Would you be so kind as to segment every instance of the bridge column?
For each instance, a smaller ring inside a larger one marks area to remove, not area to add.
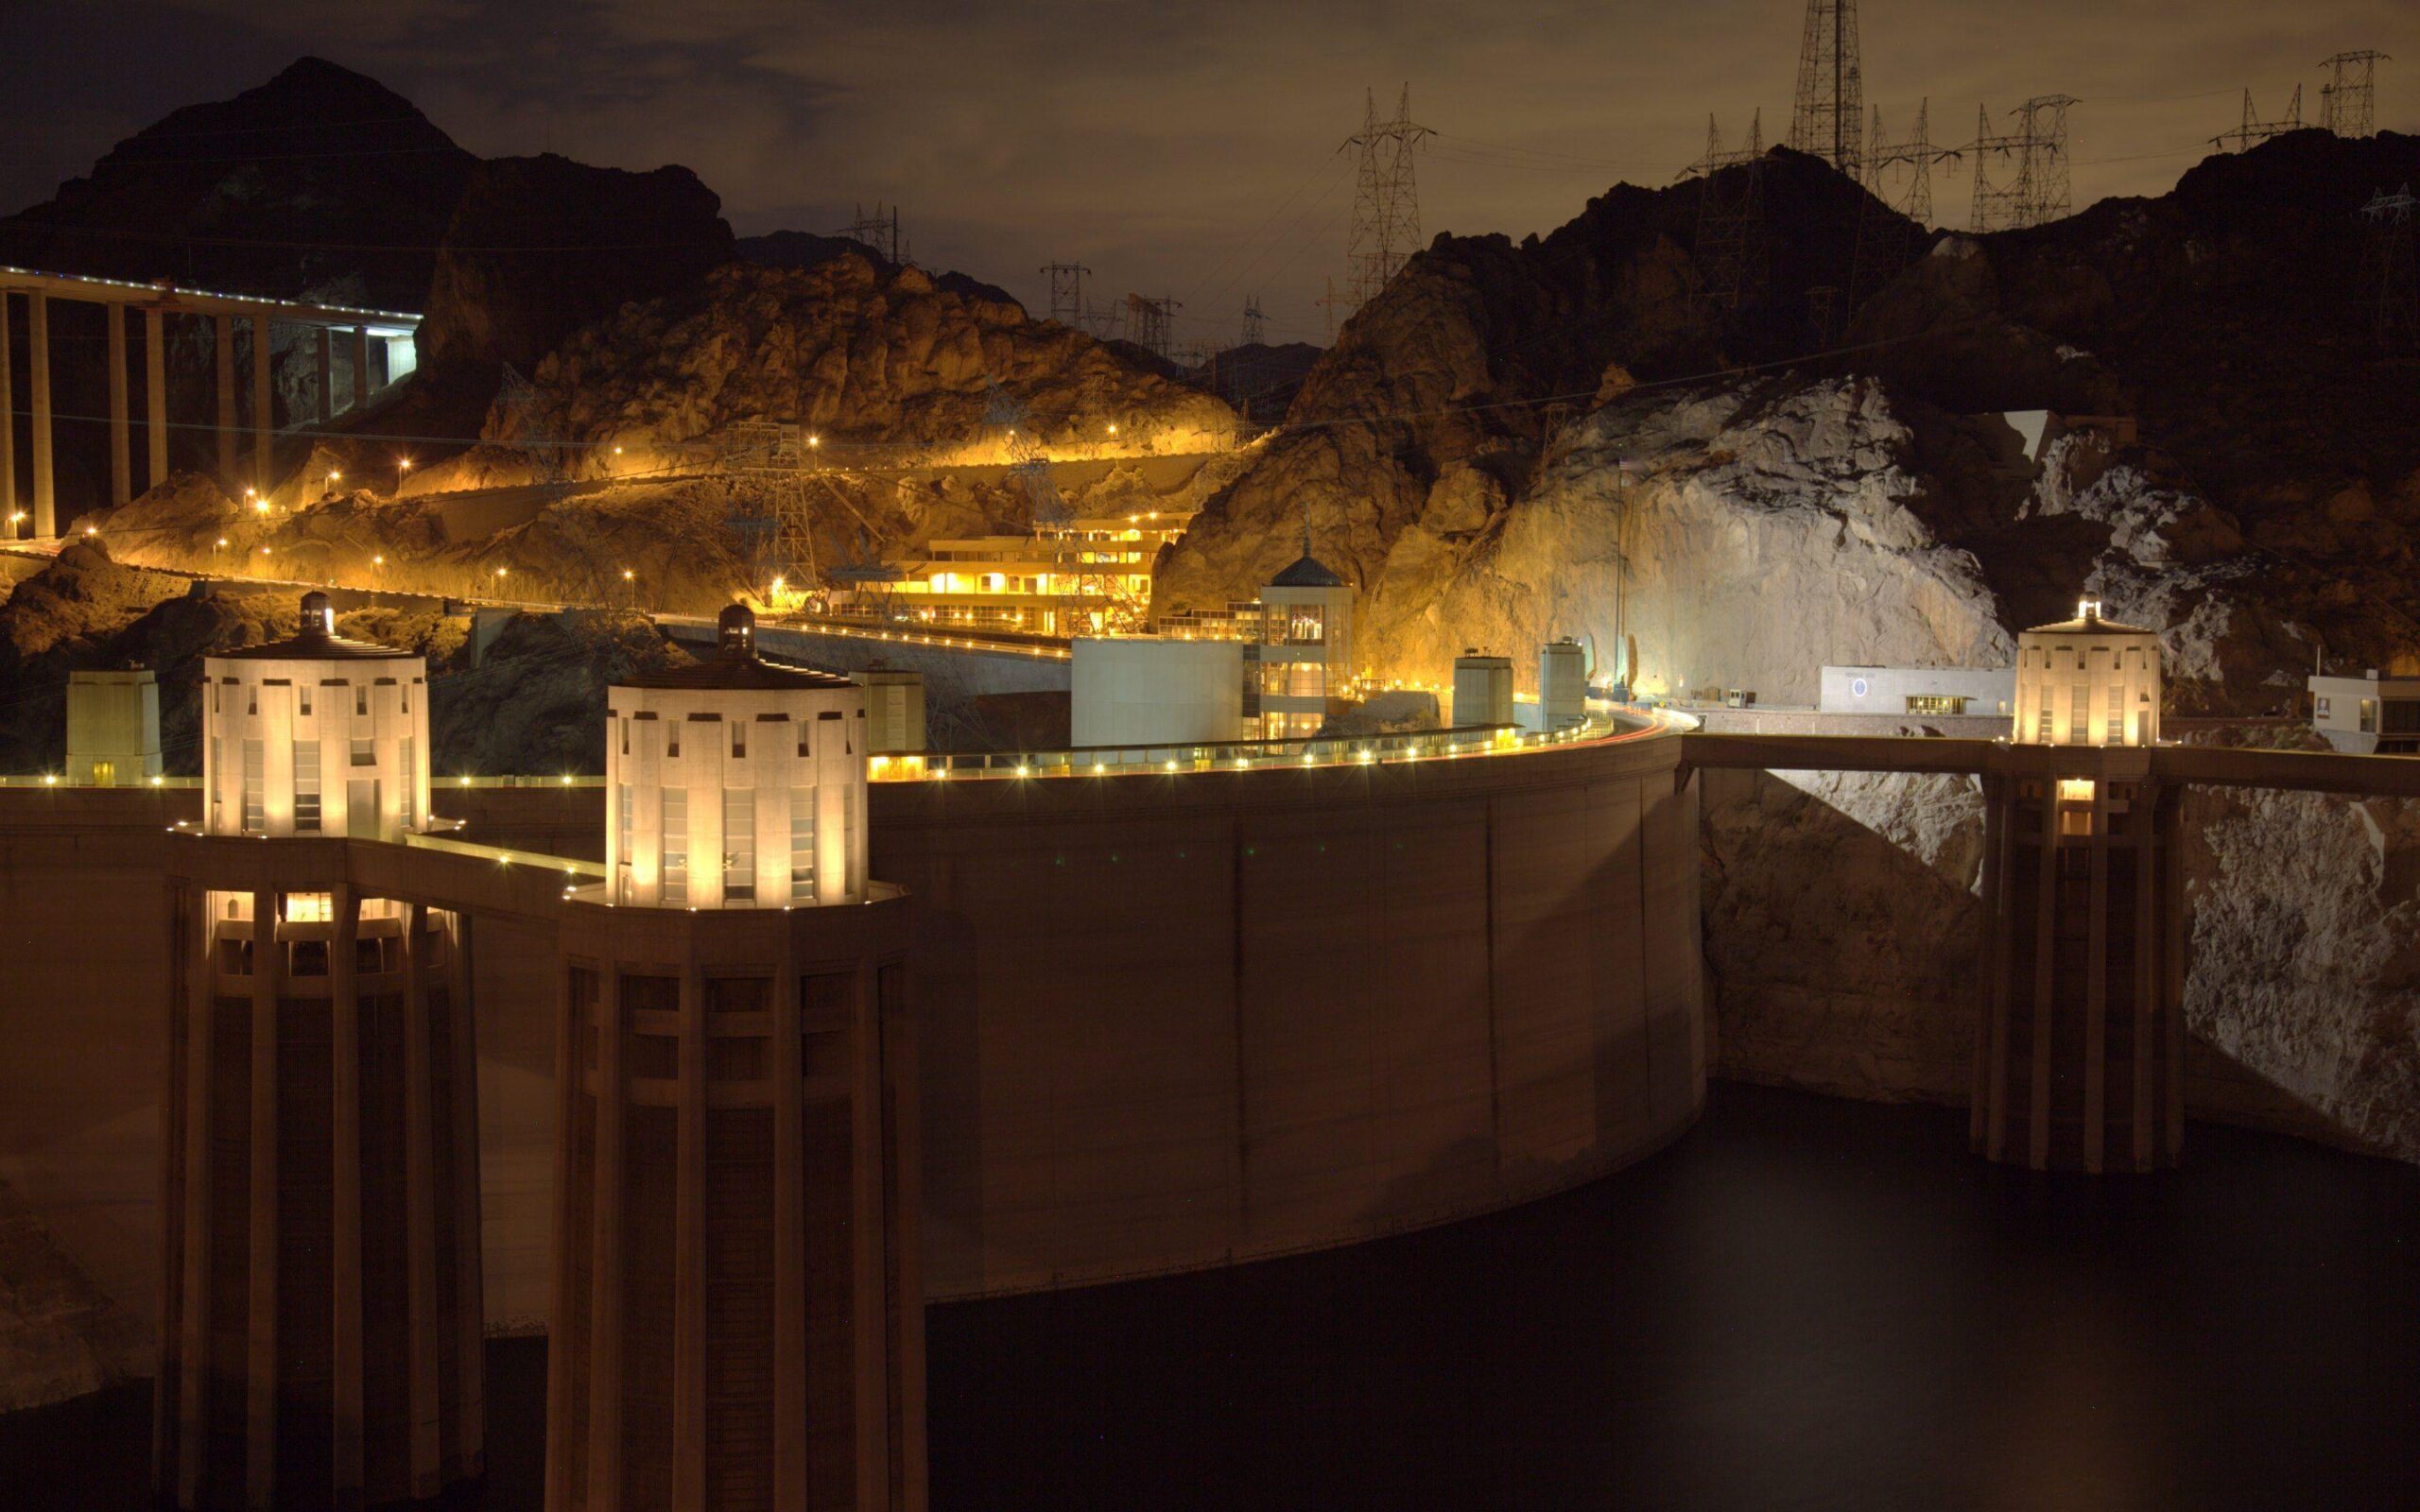
[[[332,421],[335,413],[334,405],[333,331],[323,324],[316,329],[317,390],[317,410],[319,422],[324,426]]]
[[[109,439],[111,472],[111,504],[121,507],[131,498],[131,479],[125,305],[112,301],[106,305],[109,397]]]
[[[369,331],[367,327],[357,326],[351,331],[352,373],[352,398],[354,410],[365,408],[369,402],[371,388]]]
[[[164,309],[156,305],[146,308],[145,318],[147,438],[147,488],[156,488],[165,480],[168,471],[168,434]]]
[[[15,421],[12,344],[10,338],[10,295],[0,289],[0,539],[16,539],[23,534],[13,518],[18,509],[15,460]]]
[[[32,508],[32,533],[44,539],[57,534],[53,473],[52,416],[48,344],[47,296],[40,290],[28,291],[29,384],[31,412]]]
[[[265,314],[251,316],[253,339],[252,370],[254,454],[253,457],[254,487],[265,500],[273,485],[273,458],[274,419],[272,389],[272,350],[270,344],[270,318]]]
[[[233,350],[235,315],[221,312],[214,318],[216,352],[216,376],[217,466],[220,483],[233,496],[240,488],[236,457],[237,413]]]

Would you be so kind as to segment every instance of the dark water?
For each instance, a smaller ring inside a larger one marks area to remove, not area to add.
[[[2045,1178],[1986,1167],[1964,1153],[1962,1115],[1720,1086],[1702,1125],[1655,1160],[1582,1192],[1493,1218],[1367,1246],[1201,1276],[936,1309],[929,1321],[933,1505],[955,1508],[2406,1508],[2420,1506],[2420,1171],[2279,1139],[2196,1125],[2183,1171],[2149,1180]],[[0,1420],[0,1507],[139,1506],[148,1390],[135,1388]],[[495,1344],[490,1481],[471,1507],[536,1507],[544,1348],[527,1341]]]

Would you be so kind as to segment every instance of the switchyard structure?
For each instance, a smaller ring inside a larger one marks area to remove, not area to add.
[[[1077,263],[1054,263],[1040,269],[1048,282],[1049,318],[1071,329],[1082,329],[1084,318],[1083,280],[1092,273],[1088,267]]]
[[[2218,134],[2210,139],[2214,148],[2220,151],[2241,152],[2256,144],[2304,128],[2301,118],[2302,88],[2298,83],[2292,94],[2285,115],[2276,121],[2262,121],[2257,117],[2251,90],[2247,87],[2243,93],[2240,123],[2235,129]]]
[[[1764,162],[1760,110],[1754,120],[1745,148],[1726,152],[1715,117],[1709,114],[1705,155],[1683,174],[1701,177],[1695,251],[1705,300],[1719,309],[1735,310],[1762,295],[1770,275],[1763,183]]]
[[[2361,313],[2370,324],[2374,341],[2382,351],[2398,352],[2420,344],[2420,259],[2415,259],[2414,214],[2420,203],[2409,183],[2391,194],[2380,188],[2356,214],[2362,223],[2362,263],[2355,292]]]
[[[1856,0],[1807,0],[1789,142],[1792,148],[1823,159],[1852,178],[1859,177],[1860,152],[1859,130],[1863,111]]]
[[[1849,310],[1856,311],[1921,250],[1932,229],[1933,202],[1930,179],[1934,165],[1954,166],[1962,158],[1960,149],[1931,145],[1928,134],[1928,97],[1920,103],[1911,137],[1895,143],[1887,139],[1880,108],[1876,106],[1863,166],[1868,196],[1861,203],[1849,287]]]
[[[2392,59],[2374,48],[2341,52],[2324,60],[2318,65],[2329,71],[2329,79],[2321,87],[2321,128],[2338,136],[2355,138],[2370,136],[2374,132],[2376,64]]]
[[[894,203],[887,208],[878,200],[871,216],[861,204],[855,206],[855,219],[838,233],[857,242],[881,255],[893,266],[906,266],[908,260],[908,248],[901,233],[899,207]]]
[[[1965,150],[1975,161],[1971,227],[1978,232],[2031,228],[2066,216],[2072,209],[2066,113],[2079,100],[2062,94],[2032,97],[2010,113],[2018,125],[2010,132],[1994,134],[1987,108],[1979,107],[1977,138]],[[1995,158],[2014,167],[2011,176],[1998,184],[1992,183],[1989,169]]]
[[[1365,92],[1365,119],[1362,129],[1342,145],[1358,152],[1356,191],[1348,243],[1346,307],[1348,316],[1375,298],[1420,246],[1421,223],[1415,172],[1415,149],[1432,132],[1409,119],[1408,84],[1403,85],[1394,117],[1382,120],[1376,113],[1374,93]]]
[[[1169,296],[1153,298],[1131,292],[1126,299],[1127,339],[1151,352],[1163,360],[1172,360],[1174,317],[1182,302]]]

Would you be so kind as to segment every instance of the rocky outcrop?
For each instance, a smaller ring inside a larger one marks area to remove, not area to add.
[[[1704,949],[1719,1074],[1841,1095],[1961,1103],[1972,1078],[1982,804],[1971,779],[1895,775],[1709,773],[1703,804]],[[2185,1007],[2194,1075],[2210,1110],[2420,1161],[2420,802],[2275,792],[2189,789],[2184,806],[2187,900],[2191,917]],[[2290,730],[2262,734],[2262,744],[2297,743]]]
[[[534,371],[535,401],[492,416],[487,439],[510,444],[533,435],[599,449],[619,444],[634,459],[717,436],[745,421],[788,422],[812,428],[835,458],[875,464],[1007,461],[1011,439],[995,407],[995,391],[1021,411],[1034,441],[1060,454],[1095,455],[1106,449],[1187,451],[1228,442],[1236,424],[1220,403],[1134,369],[1082,334],[1028,317],[1021,306],[942,289],[919,268],[882,271],[854,252],[802,269],[733,263],[681,292],[625,308],[570,338]]]
[[[484,161],[472,172],[447,223],[424,305],[427,318],[417,338],[423,361],[437,367],[506,363],[527,371],[574,331],[631,301],[649,300],[687,284],[732,256],[733,239],[717,197],[686,168],[667,165],[644,174],[596,167],[548,155]]]
[[[1617,187],[1544,241],[1441,237],[1358,314],[1305,380],[1278,435],[1161,565],[1158,609],[1211,606],[1249,593],[1288,558],[1306,509],[1326,559],[1360,590],[1364,646],[1380,673],[1434,681],[1463,644],[1518,653],[1553,632],[1589,635],[1600,674],[1632,664],[1612,638],[1609,563],[1629,562],[1637,667],[1669,686],[1751,686],[1766,698],[1803,696],[1822,662],[1950,660],[2068,612],[2080,590],[2167,632],[2178,711],[2255,713],[2281,710],[2316,656],[2382,667],[2420,656],[2420,624],[2397,608],[2420,537],[2420,389],[2381,380],[2342,301],[2361,253],[2352,213],[2376,182],[2420,177],[2420,141],[2388,134],[2353,144],[2309,132],[2203,164],[2161,200],[2113,202],[2031,232],[1910,238],[1918,254],[1858,314],[1843,350],[1809,351],[1806,291],[1847,265],[1843,228],[1887,215],[1823,164],[1779,149],[1763,161],[1766,243],[1736,310],[1705,299],[1709,262],[1695,252],[1697,184],[1658,192]],[[2054,410],[2066,438],[2030,456],[2000,411]]]
[[[37,1216],[6,1182],[0,1182],[0,1414],[98,1390],[148,1370],[155,1351],[149,1331],[142,1321],[102,1294],[59,1246]]]

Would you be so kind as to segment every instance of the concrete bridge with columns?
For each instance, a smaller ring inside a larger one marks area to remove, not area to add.
[[[0,364],[0,510],[6,539],[54,537],[60,528],[54,463],[54,408],[49,331],[51,303],[59,300],[100,304],[107,316],[109,505],[121,506],[134,496],[127,313],[143,316],[147,487],[156,486],[168,472],[167,319],[173,316],[211,321],[215,347],[215,412],[208,424],[216,434],[217,472],[231,491],[244,486],[239,476],[236,334],[248,322],[251,331],[251,487],[265,494],[273,484],[274,409],[271,325],[303,325],[317,332],[317,423],[360,407],[412,370],[417,314],[180,288],[166,280],[148,284],[0,266],[0,356],[12,353],[11,327],[20,300],[25,313],[28,367],[26,412],[30,420],[29,492],[18,498],[13,360]],[[339,337],[346,346],[351,402],[339,407],[334,381]]]

